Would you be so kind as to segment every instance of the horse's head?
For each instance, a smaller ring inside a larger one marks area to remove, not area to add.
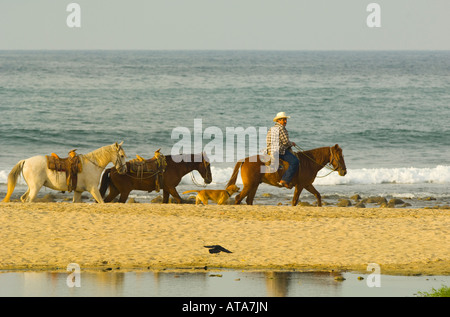
[[[345,163],[341,148],[340,148],[338,144],[334,145],[336,146],[330,147],[330,164],[333,166],[334,170],[337,170],[340,176],[345,176],[347,172]]]
[[[202,177],[203,177],[204,181],[206,184],[210,184],[212,181],[212,174],[211,172],[209,159],[207,157],[205,153],[202,153],[202,160],[203,161],[199,162],[198,170]]]
[[[116,154],[115,163],[115,167],[119,174],[124,174],[127,172],[126,157],[125,151],[124,151],[122,147],[123,141],[119,144],[116,142],[113,146],[114,149]]]

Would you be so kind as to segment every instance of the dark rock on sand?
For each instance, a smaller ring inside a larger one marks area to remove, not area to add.
[[[430,196],[428,197],[423,197],[417,199],[419,200],[427,201],[436,200],[436,198],[435,198]]]
[[[352,206],[352,204],[350,200],[346,199],[340,199],[338,203],[337,204],[338,207],[347,207]]]
[[[373,203],[381,205],[381,204],[386,203],[387,205],[387,201],[386,198],[379,196],[372,196],[374,197],[369,197],[362,200],[363,203]]]
[[[393,205],[391,204],[395,205],[404,204],[405,202],[403,200],[395,198],[393,198],[389,200],[388,205]]]

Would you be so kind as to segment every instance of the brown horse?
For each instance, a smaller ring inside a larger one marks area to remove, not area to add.
[[[295,153],[299,159],[300,163],[299,169],[293,179],[290,188],[295,186],[295,190],[292,202],[293,206],[297,205],[301,191],[305,189],[312,193],[317,199],[318,206],[322,206],[320,193],[316,190],[312,184],[314,181],[318,172],[328,164],[332,164],[334,172],[337,170],[340,176],[346,176],[346,167],[341,148],[337,145],[330,147],[323,147],[302,152]],[[276,173],[262,173],[261,168],[265,164],[259,155],[256,157],[248,157],[242,161],[240,161],[236,164],[232,175],[226,187],[236,183],[237,175],[241,167],[241,175],[244,186],[240,194],[235,197],[235,204],[240,204],[242,200],[246,197],[247,204],[252,205],[259,184],[263,182],[274,186],[281,187],[277,183],[280,181],[282,172],[280,170]]]
[[[208,184],[212,182],[212,176],[210,168],[210,164],[206,156],[203,152],[202,154],[172,155],[165,156],[167,164],[163,177],[162,185],[163,191],[163,203],[168,203],[169,199],[169,195],[172,195],[178,203],[181,203],[181,199],[175,187],[179,184],[183,176],[190,172],[197,170],[203,178],[205,183]],[[156,189],[156,179],[157,175],[153,175],[141,177],[137,177],[128,171],[126,174],[119,174],[115,167],[105,170],[102,178],[100,190],[100,194],[104,197],[108,186],[110,190],[108,195],[104,200],[109,203],[120,193],[119,203],[125,203],[129,195],[132,190],[142,190],[150,192]]]

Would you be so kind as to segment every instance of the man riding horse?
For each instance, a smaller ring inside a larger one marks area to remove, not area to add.
[[[287,120],[291,116],[287,116],[285,112],[279,112],[273,120],[275,123],[275,125],[269,129],[266,139],[267,145],[267,152],[272,158],[276,160],[277,156],[283,160],[289,163],[289,167],[282,177],[281,181],[277,184],[283,187],[291,188],[289,184],[293,178],[298,169],[299,165],[299,160],[297,156],[290,150],[292,146],[296,146],[296,143],[289,140],[289,136],[288,132],[286,128]]]
[[[240,204],[242,200],[246,197],[247,204],[252,205],[258,187],[262,182],[273,186],[290,188],[295,187],[292,203],[293,207],[297,205],[302,190],[305,189],[311,193],[316,197],[318,206],[322,206],[320,193],[314,188],[313,184],[318,172],[329,164],[332,171],[338,171],[340,176],[346,176],[346,167],[342,151],[338,144],[328,147],[322,147],[310,150],[292,153],[290,148],[297,145],[290,141],[288,133],[285,127],[289,117],[283,112],[279,112],[273,120],[275,124],[269,131],[267,135],[267,147],[266,151],[271,157],[269,162],[268,155],[254,155],[238,161],[235,166],[231,177],[225,187],[228,187],[236,183],[239,172],[243,183],[243,190],[235,197],[235,204]],[[286,161],[290,164],[283,176],[284,169],[278,169],[278,158],[283,159],[282,166],[286,168]]]

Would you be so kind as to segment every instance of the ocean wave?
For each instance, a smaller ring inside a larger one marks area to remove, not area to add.
[[[329,174],[330,171],[326,169],[320,171],[314,183],[316,185],[353,185],[358,184],[362,185],[385,184],[418,184],[423,183],[450,184],[450,166],[442,165],[429,168],[418,168],[414,167],[404,168],[399,168],[347,169],[347,176],[341,177],[335,172]],[[220,168],[212,166],[211,170],[213,177],[212,185],[225,185],[230,178],[233,172],[233,167]],[[184,176],[180,184],[192,184],[192,182],[203,184],[203,179],[197,171]],[[0,184],[6,184],[9,172],[9,170],[0,170]],[[236,184],[242,184],[242,180],[239,173]],[[17,184],[26,184],[21,176]]]
[[[431,168],[417,168],[413,167],[405,168],[395,168],[351,169],[347,170],[347,175],[343,177],[339,176],[337,172],[329,173],[330,171],[326,169],[321,170],[314,182],[315,185],[350,185],[359,184],[363,185],[384,184],[416,184],[425,183],[450,184],[450,166],[439,165]],[[226,184],[233,173],[233,168],[219,168],[211,167],[213,178],[213,184]],[[201,176],[197,173],[193,173],[197,182],[203,183]],[[183,178],[183,183],[191,182],[191,176],[187,175]],[[236,184],[242,184],[242,180],[239,173]]]
[[[446,184],[450,183],[450,166],[439,165],[432,168],[418,168],[414,167],[404,168],[397,168],[349,169],[346,176],[342,177],[335,173],[331,173],[330,175],[320,178],[321,175],[326,175],[327,171],[322,169],[315,181],[315,184],[324,185],[367,184],[410,184],[429,183]]]

